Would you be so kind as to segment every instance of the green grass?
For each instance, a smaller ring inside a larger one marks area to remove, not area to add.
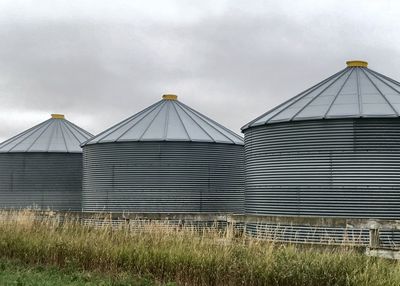
[[[130,285],[135,286],[150,286],[157,285],[151,279],[133,277],[126,273],[121,273],[112,276],[96,272],[92,272],[72,270],[62,270],[54,266],[47,267],[39,266],[31,266],[15,261],[10,261],[2,259],[4,260],[0,260],[0,285],[9,286],[7,285],[42,286],[70,286],[111,285],[126,286]],[[170,283],[171,286],[175,284]]]
[[[172,229],[159,224],[147,223],[141,230],[131,231],[128,224],[117,229],[109,227],[97,228],[90,226],[83,226],[73,219],[61,224],[52,219],[41,221],[34,221],[32,213],[28,212],[0,213],[0,258],[10,260],[18,260],[32,267],[45,265],[80,273],[100,273],[113,277],[127,273],[136,277],[143,277],[161,284],[174,281],[179,285],[278,285],[283,286],[360,285],[383,286],[400,285],[400,266],[399,262],[369,257],[352,249],[343,247],[330,248],[312,247],[300,247],[292,245],[285,245],[251,239],[241,236],[234,238],[222,231],[211,228],[200,232],[189,228]]]

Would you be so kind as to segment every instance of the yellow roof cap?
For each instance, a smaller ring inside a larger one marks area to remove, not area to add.
[[[174,94],[164,94],[162,97],[162,99],[167,100],[177,100],[178,96]]]
[[[51,118],[56,119],[65,119],[65,116],[62,114],[51,114]]]
[[[351,60],[346,62],[348,68],[349,67],[366,67],[368,66],[368,62],[359,60]]]

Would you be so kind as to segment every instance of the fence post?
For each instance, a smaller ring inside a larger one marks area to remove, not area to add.
[[[228,241],[232,240],[232,239],[234,235],[234,220],[231,215],[227,215],[226,218],[226,237],[228,240]]]
[[[372,248],[379,248],[380,244],[379,229],[377,228],[370,228],[369,231],[369,247]]]

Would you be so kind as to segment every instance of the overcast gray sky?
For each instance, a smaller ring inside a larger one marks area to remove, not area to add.
[[[178,1],[66,0],[0,0],[0,142],[48,118],[50,113],[64,113],[68,119],[93,133],[97,133],[159,100],[163,93],[177,93],[180,100],[238,133],[241,126],[285,100],[345,67],[345,61],[351,59],[368,60],[370,68],[400,81],[400,1],[296,1],[182,0]]]

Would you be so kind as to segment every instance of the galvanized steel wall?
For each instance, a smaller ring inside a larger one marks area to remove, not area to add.
[[[239,213],[243,211],[244,189],[244,147],[239,145],[208,143],[182,142],[119,142],[88,145],[83,147],[83,211],[113,211],[182,213],[183,212],[232,212]]]
[[[400,218],[400,119],[339,119],[332,120],[298,121],[266,125],[245,129],[245,165],[246,175],[245,212],[249,214],[270,215],[333,216],[384,218]]]
[[[17,209],[35,206],[44,209],[50,208],[56,210],[72,210],[77,211],[81,209],[82,169],[82,154],[54,153],[0,153],[0,207]]]

